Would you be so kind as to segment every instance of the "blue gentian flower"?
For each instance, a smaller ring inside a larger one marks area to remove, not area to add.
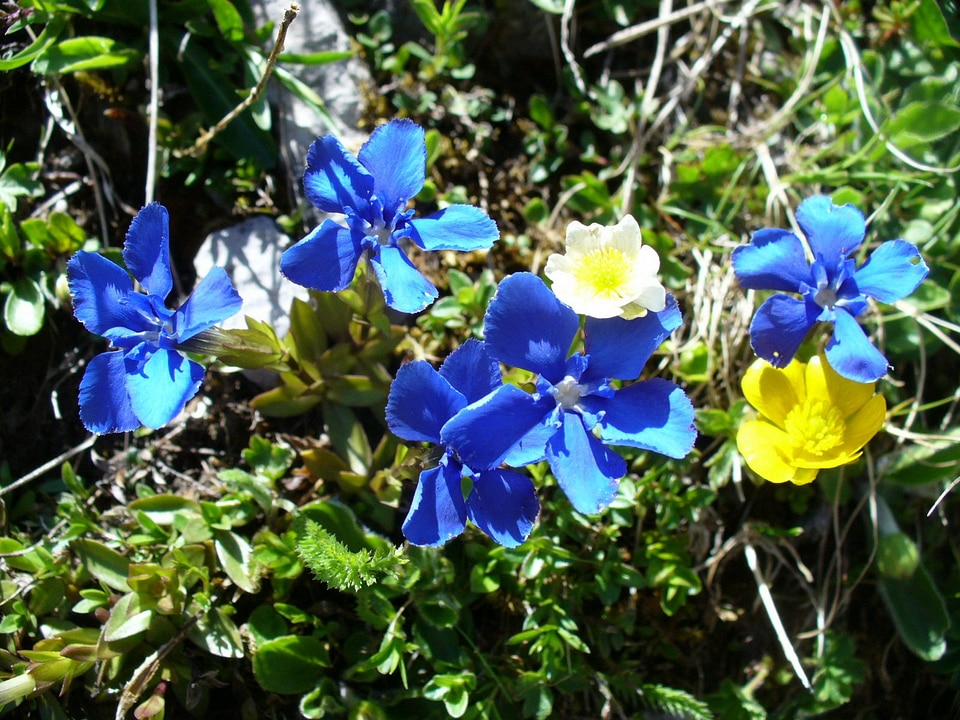
[[[236,313],[243,304],[223,268],[215,267],[176,311],[166,307],[165,302],[173,287],[169,248],[169,220],[166,208],[155,202],[139,211],[128,231],[123,251],[125,265],[147,293],[136,292],[129,273],[98,253],[79,251],[67,263],[67,274],[76,316],[90,332],[107,338],[116,351],[102,353],[89,362],[81,382],[79,396],[81,421],[89,431],[99,434],[134,430],[143,425],[156,429],[170,422],[199,390],[205,369],[179,351],[177,346]]]
[[[856,382],[871,383],[885,375],[888,369],[887,359],[870,341],[856,319],[867,310],[869,296],[883,303],[893,303],[912,293],[927,275],[928,269],[914,243],[899,239],[884,242],[874,250],[866,263],[858,269],[851,255],[862,245],[866,230],[864,215],[853,205],[836,206],[828,196],[812,196],[801,203],[796,214],[797,221],[807,240],[813,259],[809,261],[802,242],[793,232],[782,229],[762,229],[754,234],[749,244],[735,249],[732,256],[734,272],[745,289],[774,290],[800,293],[801,299],[778,293],[769,297],[756,312],[750,327],[751,343],[756,354],[778,368],[787,367],[813,326],[820,321],[834,324],[833,334],[826,346],[826,358],[835,371],[843,377]]]
[[[388,306],[404,313],[420,312],[439,295],[434,285],[419,272],[405,254],[399,243],[406,238],[424,250],[475,250],[490,247],[500,236],[495,222],[476,206],[452,205],[428,217],[416,218],[406,204],[424,187],[426,148],[423,129],[408,120],[395,120],[376,129],[355,159],[332,134],[319,139],[310,146],[303,182],[307,198],[322,212],[345,214],[346,228],[329,218],[282,255],[281,272],[294,283],[317,290],[336,291],[349,287],[361,256],[366,254],[380,283]]]
[[[444,448],[438,466],[421,473],[409,513],[402,526],[403,533],[412,544],[424,546],[439,546],[463,532],[467,518],[497,542],[508,547],[516,547],[528,537],[539,514],[539,502],[530,479],[518,473],[491,465],[466,466],[448,448]],[[387,424],[395,435],[409,441],[434,443],[442,446],[441,427],[463,408],[502,385],[498,363],[490,358],[481,342],[471,339],[454,351],[437,371],[426,361],[420,360],[407,363],[400,368],[390,390],[386,411]],[[465,474],[473,483],[465,500],[461,480]]]
[[[537,276],[520,272],[503,280],[485,315],[485,345],[495,360],[537,373],[536,392],[529,393],[514,385],[502,385],[457,413],[441,429],[441,440],[468,465],[487,468],[503,462],[514,467],[546,459],[564,492],[578,511],[589,514],[600,512],[614,499],[619,482],[626,472],[626,462],[607,445],[631,446],[681,459],[691,450],[696,436],[692,403],[675,383],[656,377],[617,389],[613,380],[634,381],[653,352],[682,321],[675,299],[668,294],[665,309],[633,320],[586,318],[584,352],[567,356],[579,329],[579,315],[558,300]]]

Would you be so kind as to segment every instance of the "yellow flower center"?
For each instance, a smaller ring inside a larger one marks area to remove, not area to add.
[[[628,279],[628,264],[627,259],[623,251],[615,248],[603,247],[595,250],[583,256],[574,272],[577,284],[590,289],[595,296],[621,295],[621,289],[626,283]]]
[[[794,448],[816,456],[821,456],[841,445],[844,439],[845,426],[844,419],[837,408],[822,400],[808,397],[804,402],[790,410],[784,421],[784,428],[788,435],[791,444]]]

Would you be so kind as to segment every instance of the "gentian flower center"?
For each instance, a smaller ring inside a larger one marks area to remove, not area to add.
[[[394,231],[392,224],[388,224],[381,218],[377,218],[373,223],[369,223],[365,231],[366,235],[374,240],[378,245],[383,246],[390,245],[392,236]]]
[[[817,291],[814,296],[814,301],[821,307],[833,309],[837,302],[837,294],[835,290],[828,285],[823,285],[818,287]]]
[[[610,247],[600,247],[581,257],[578,267],[574,271],[574,277],[579,285],[590,289],[596,296],[623,296],[623,288],[629,279],[627,258],[621,249]]]
[[[554,397],[558,405],[565,410],[571,410],[577,408],[581,397],[587,393],[587,388],[581,385],[572,376],[568,375],[565,378],[551,388],[550,392]]]
[[[839,446],[843,443],[845,428],[844,419],[838,409],[825,400],[809,397],[789,411],[784,421],[784,428],[791,444],[796,449],[817,456],[821,456]]]

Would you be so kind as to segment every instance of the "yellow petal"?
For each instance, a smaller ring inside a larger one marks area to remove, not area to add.
[[[833,369],[825,359],[818,357],[822,380],[824,384],[822,388],[818,387],[818,391],[830,396],[831,402],[841,413],[844,418],[848,418],[866,404],[875,393],[875,383],[859,383],[842,377]],[[810,375],[808,370],[807,384],[808,392],[814,394],[810,387]]]
[[[818,473],[817,469],[810,469],[798,468],[794,477],[791,481],[792,482],[797,485],[805,485],[810,483],[816,478]]]
[[[860,450],[882,427],[885,421],[886,411],[886,405],[884,397],[878,394],[874,396],[858,411],[847,420],[844,436],[844,442],[841,449],[848,453]]]
[[[797,453],[790,461],[798,468],[804,468],[825,469],[837,467],[854,462],[861,456],[861,452],[848,453],[838,448],[835,452],[828,455],[816,456],[803,453]]]
[[[749,467],[758,475],[771,482],[780,483],[793,481],[798,471],[789,462],[786,453],[790,451],[788,439],[785,433],[771,423],[760,420],[745,421],[739,429],[736,440],[738,449]]]
[[[765,361],[758,359],[746,371],[741,382],[741,387],[747,401],[764,416],[780,428],[784,428],[784,421],[788,412],[803,399],[803,364],[795,361],[783,369],[777,369]]]

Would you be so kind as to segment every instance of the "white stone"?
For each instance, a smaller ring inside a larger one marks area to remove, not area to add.
[[[226,269],[243,301],[241,312],[219,326],[226,328],[246,328],[244,316],[248,315],[258,320],[269,323],[282,339],[289,327],[289,308],[294,298],[308,299],[308,291],[282,277],[280,270],[280,256],[291,243],[291,238],[282,232],[274,221],[267,217],[256,217],[239,224],[208,235],[195,257],[194,263],[198,279],[202,278],[216,265]]]

